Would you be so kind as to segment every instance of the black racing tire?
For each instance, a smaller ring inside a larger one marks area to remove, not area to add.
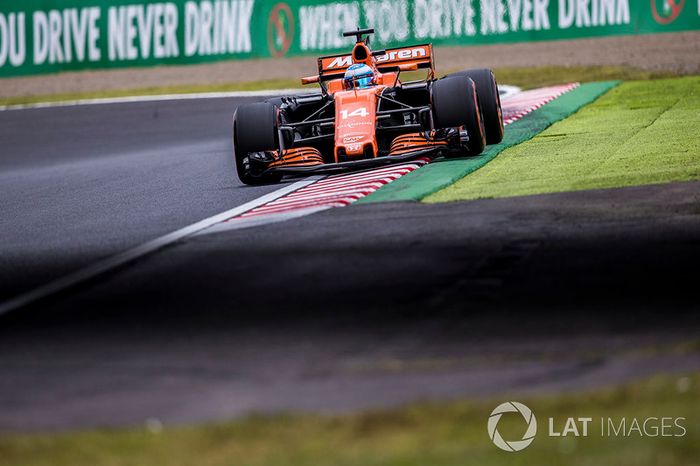
[[[244,184],[255,185],[277,183],[282,179],[282,174],[268,174],[264,175],[258,174],[264,167],[256,166],[255,162],[250,159],[249,153],[277,150],[279,146],[278,137],[277,109],[273,104],[266,102],[259,102],[240,106],[234,115],[233,128],[233,143],[236,166],[238,177]]]
[[[468,134],[469,140],[464,145],[469,155],[477,155],[483,152],[486,142],[483,121],[474,82],[466,76],[456,76],[449,79],[443,79],[435,81],[431,84],[431,101],[433,113],[433,122],[436,129],[455,128],[464,128]]]
[[[473,69],[447,75],[447,79],[457,76],[466,76],[472,79],[476,86],[478,96],[484,122],[486,140],[487,144],[495,144],[499,143],[503,140],[504,132],[504,126],[500,96],[495,75],[490,69]]]

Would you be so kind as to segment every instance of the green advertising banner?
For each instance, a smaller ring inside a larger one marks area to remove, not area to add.
[[[276,57],[344,51],[353,41],[341,36],[341,31],[361,27],[375,27],[374,46],[379,47],[431,42],[436,45],[475,45],[677,31],[700,29],[700,0],[370,0],[348,1],[298,0],[294,1],[260,0],[141,1],[135,0],[0,0],[0,77],[46,73],[69,70],[196,63],[233,59]]]

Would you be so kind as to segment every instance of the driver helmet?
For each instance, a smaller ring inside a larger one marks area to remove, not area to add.
[[[361,89],[369,88],[375,84],[375,77],[374,72],[371,67],[365,64],[352,64],[346,71],[344,77],[344,88],[348,90],[354,87]]]

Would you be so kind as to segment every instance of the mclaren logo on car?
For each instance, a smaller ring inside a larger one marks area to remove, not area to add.
[[[399,60],[411,59],[416,58],[423,57],[427,56],[425,48],[409,48],[411,49],[394,50],[384,55],[379,56],[375,59],[379,63],[390,61]]]
[[[389,51],[388,53],[376,57],[377,64],[399,60],[405,60],[419,58],[428,56],[425,47],[417,47],[415,48],[409,48]],[[331,69],[346,68],[353,64],[352,57],[353,56],[349,55],[336,57],[328,64],[327,69]]]
[[[336,57],[328,66],[329,69],[338,68],[344,68],[348,67],[353,64],[352,59],[350,55],[346,55],[348,56]]]

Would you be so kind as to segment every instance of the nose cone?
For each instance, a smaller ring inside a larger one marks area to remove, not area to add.
[[[336,113],[335,118],[335,135],[336,161],[339,161],[339,155],[344,155],[350,158],[362,158],[366,153],[377,154],[376,133],[376,119],[377,89],[372,88],[362,90],[342,91],[335,94]],[[369,144],[371,151],[365,150]]]

